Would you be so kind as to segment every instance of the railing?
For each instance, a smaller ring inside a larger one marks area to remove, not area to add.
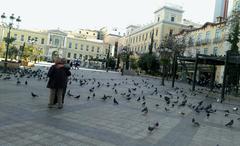
[[[221,38],[214,38],[213,41],[213,43],[219,43],[223,42],[223,39]]]
[[[207,39],[203,40],[202,41],[202,45],[206,45],[211,43],[211,40]]]
[[[196,46],[200,46],[202,43],[202,41],[197,41],[196,44]]]

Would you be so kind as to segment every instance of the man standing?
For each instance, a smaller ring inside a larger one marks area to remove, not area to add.
[[[57,99],[58,107],[60,110],[63,106],[62,102],[63,98],[63,94],[64,90],[66,87],[67,83],[67,79],[70,74],[71,76],[71,72],[70,71],[65,69],[64,64],[60,58],[58,58],[55,60],[55,64],[49,69],[47,76],[49,77],[48,85],[47,83],[47,88],[50,88],[49,104],[48,105],[49,108],[52,108],[54,104],[54,100],[56,96]]]

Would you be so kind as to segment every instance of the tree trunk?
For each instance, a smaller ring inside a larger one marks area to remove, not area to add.
[[[165,84],[164,83],[166,72],[166,65],[163,65],[163,72],[162,81],[161,85],[164,86]]]

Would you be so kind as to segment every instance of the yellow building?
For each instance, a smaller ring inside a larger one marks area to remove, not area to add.
[[[98,39],[98,31],[85,30],[81,30],[77,32],[66,32],[58,30],[38,31],[34,31],[22,29],[17,29],[13,28],[11,31],[11,37],[14,37],[16,39],[13,44],[18,48],[24,44],[27,45],[32,45],[36,48],[43,51],[42,52],[41,56],[47,60],[51,60],[53,55],[56,54],[69,60],[78,59],[84,61],[86,61],[91,58],[102,58],[100,59],[106,58],[106,51],[108,48],[108,44],[104,43],[104,41]],[[2,39],[7,36],[8,28],[0,26],[0,43],[4,45],[5,43]]]
[[[163,6],[163,7],[154,12],[155,18],[154,23],[149,24],[141,27],[142,26],[137,26],[131,25],[127,27],[126,45],[130,48],[131,51],[139,53],[144,53],[148,52],[148,48],[151,42],[151,37],[153,32],[153,41],[154,43],[153,48],[153,52],[157,50],[156,49],[160,44],[161,41],[165,36],[179,33],[182,29],[186,28],[189,23],[190,23],[189,21],[187,25],[183,23],[182,18],[183,11],[181,7],[177,6],[167,5],[168,6]]]
[[[184,56],[191,57],[195,57],[197,53],[198,54],[210,55],[219,56],[224,56],[227,49],[228,51],[229,47],[229,43],[226,40],[226,22],[221,20],[220,16],[218,22],[214,23],[209,22],[205,23],[202,27],[194,29],[186,29],[181,31],[177,36],[180,37],[184,37],[186,41],[186,46],[187,46],[184,53]],[[223,78],[223,66],[216,66],[216,74],[215,78],[217,82],[221,83]]]

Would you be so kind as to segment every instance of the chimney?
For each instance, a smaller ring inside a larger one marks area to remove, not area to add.
[[[217,23],[221,23],[223,21],[223,17],[222,16],[218,16],[217,18],[216,16],[217,22]]]

